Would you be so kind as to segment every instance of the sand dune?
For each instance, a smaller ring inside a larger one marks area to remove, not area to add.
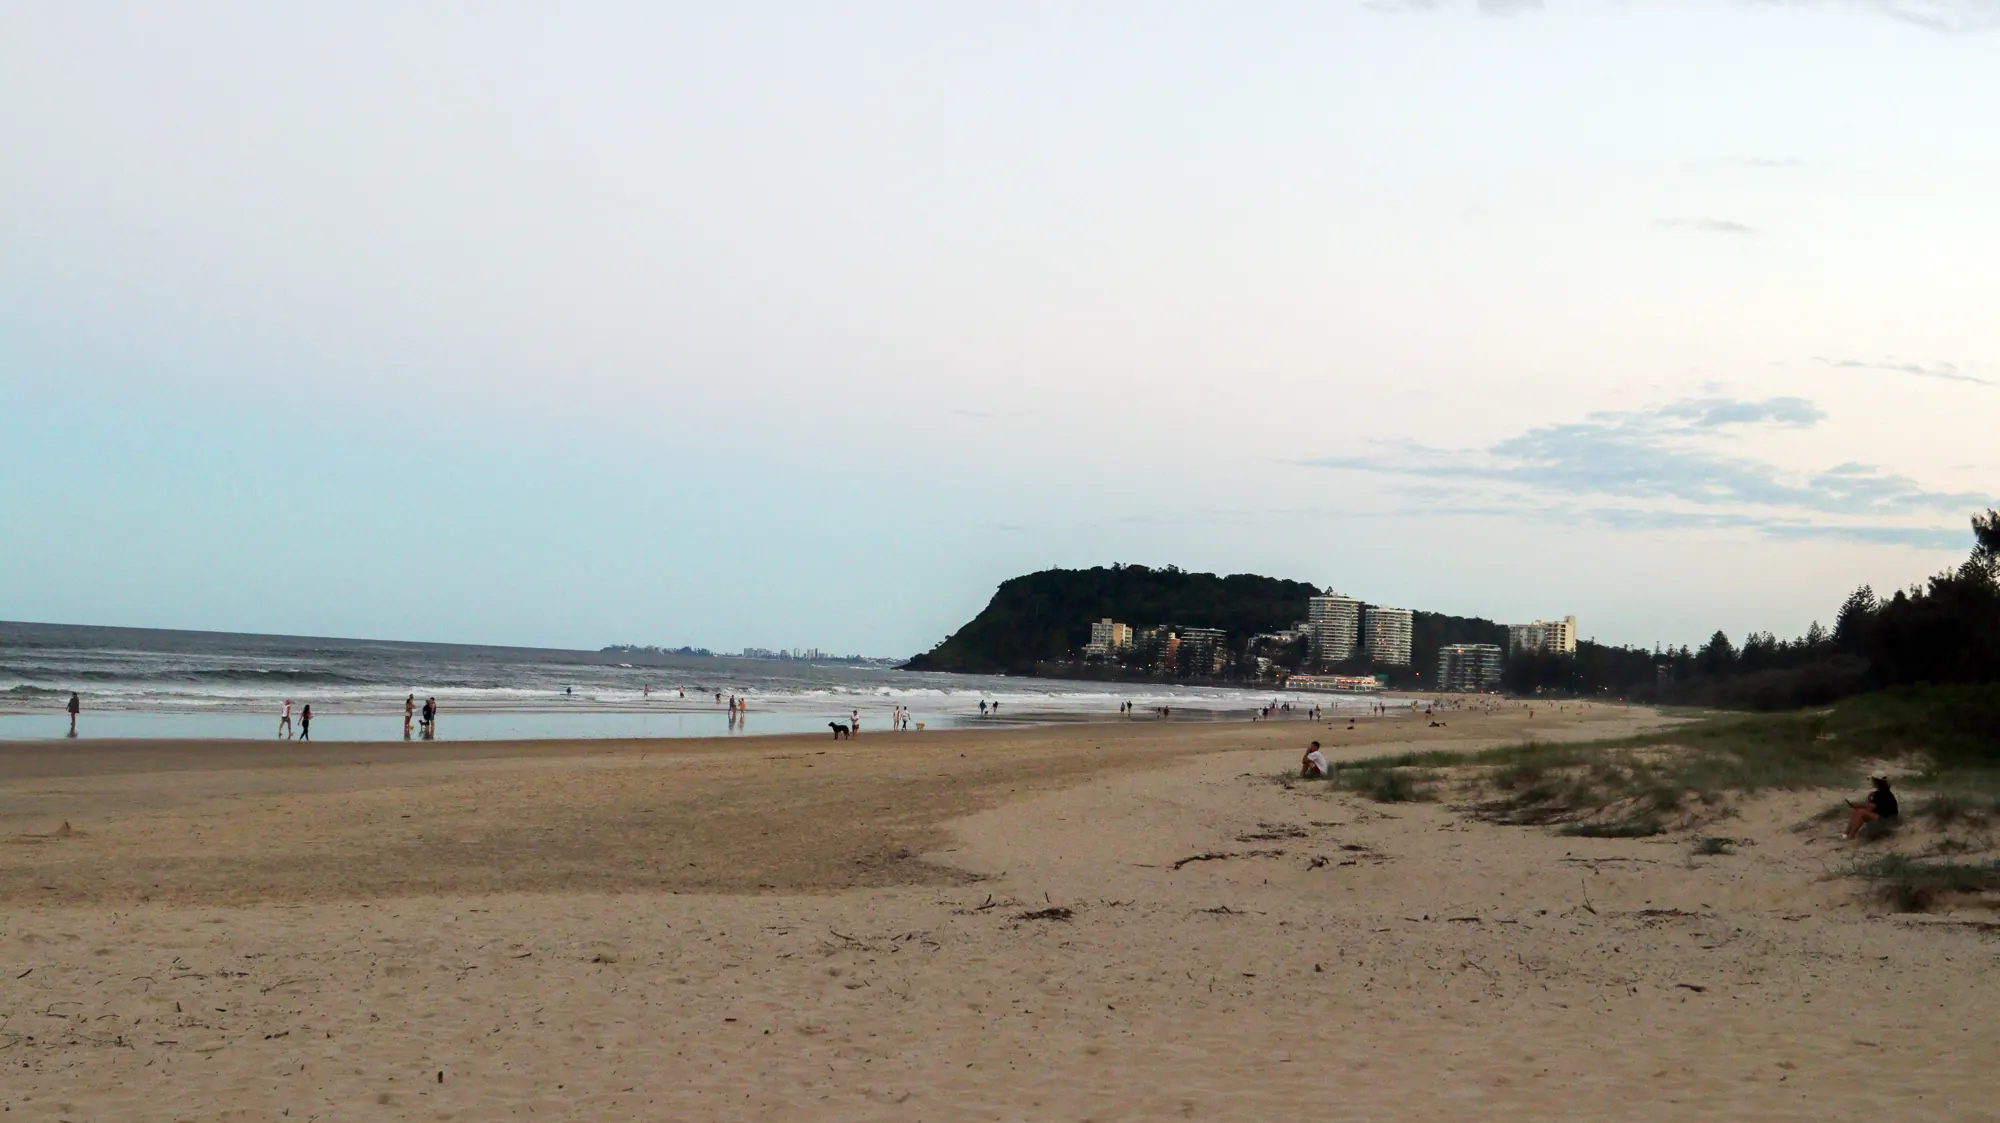
[[[1824,796],[1786,795],[1750,804],[1727,832],[1747,840],[1734,855],[1690,860],[1684,841],[1589,840],[1472,822],[1439,805],[1386,805],[1274,781],[1315,734],[1354,755],[1401,743],[1481,745],[1519,738],[1526,719],[1455,714],[1447,731],[1388,721],[1349,732],[1295,724],[1098,726],[831,742],[794,738],[680,745],[491,746],[265,760],[209,745],[0,753],[0,981],[0,1103],[20,1119],[886,1118],[890,1119],[1411,1118],[1992,1118],[2000,948],[1992,932],[1876,913],[1826,873],[1830,846],[1787,829]],[[1653,719],[1624,710],[1536,716],[1537,736],[1619,735]]]

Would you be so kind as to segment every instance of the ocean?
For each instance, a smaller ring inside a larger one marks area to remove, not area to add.
[[[315,741],[401,741],[404,699],[438,699],[440,740],[700,736],[817,732],[858,710],[863,734],[888,730],[893,709],[903,707],[928,728],[1120,719],[1119,705],[1132,701],[1138,720],[1151,720],[1156,707],[1169,707],[1175,721],[1245,716],[1280,696],[1272,691],[1151,684],[1122,684],[915,672],[846,664],[681,656],[0,622],[0,741],[66,737],[66,701],[74,690],[82,700],[79,736],[113,738],[270,738],[285,701],[312,706]],[[1363,699],[1290,695],[1295,704],[1364,707]],[[725,700],[746,698],[749,710],[732,722]],[[981,701],[1000,709],[982,716]]]

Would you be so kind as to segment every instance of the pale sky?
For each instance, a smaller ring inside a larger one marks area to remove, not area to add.
[[[1797,634],[1859,582],[1900,587],[1964,557],[1968,514],[2000,498],[2000,0],[1459,0],[1174,4],[0,4],[0,618],[585,647],[617,642],[917,652],[972,616],[1005,577],[1044,567],[1133,562],[1304,579],[1385,604],[1514,620],[1570,614],[1603,642],[1699,642],[1716,628]]]

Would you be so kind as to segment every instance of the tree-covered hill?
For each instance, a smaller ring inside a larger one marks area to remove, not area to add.
[[[988,605],[977,616],[930,651],[911,660],[908,669],[978,673],[1029,673],[1038,662],[1070,660],[1089,640],[1089,624],[1106,616],[1139,627],[1164,624],[1225,629],[1234,644],[1251,634],[1288,628],[1307,617],[1307,599],[1320,591],[1309,583],[1245,574],[1222,576],[1132,564],[1081,570],[1049,569],[1003,582]]]
[[[1250,635],[1286,629],[1307,618],[1308,599],[1320,591],[1310,583],[1248,574],[1218,575],[1126,565],[1081,570],[1051,569],[1004,581],[984,610],[931,651],[910,661],[908,669],[977,673],[1031,673],[1039,663],[1074,660],[1089,640],[1089,623],[1107,617],[1139,628],[1165,624],[1181,627],[1215,627],[1227,631],[1231,648],[1239,652]],[[1417,611],[1413,621],[1413,665],[1428,674],[1441,644],[1464,642],[1506,643],[1505,626],[1486,621]]]

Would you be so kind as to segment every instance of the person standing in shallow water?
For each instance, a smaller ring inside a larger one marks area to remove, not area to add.
[[[406,742],[411,739],[415,707],[414,697],[413,693],[406,697],[405,710],[405,721],[403,733]]]
[[[77,720],[80,713],[80,696],[73,691],[66,707],[70,722],[69,731],[69,736],[75,737],[77,732]]]

